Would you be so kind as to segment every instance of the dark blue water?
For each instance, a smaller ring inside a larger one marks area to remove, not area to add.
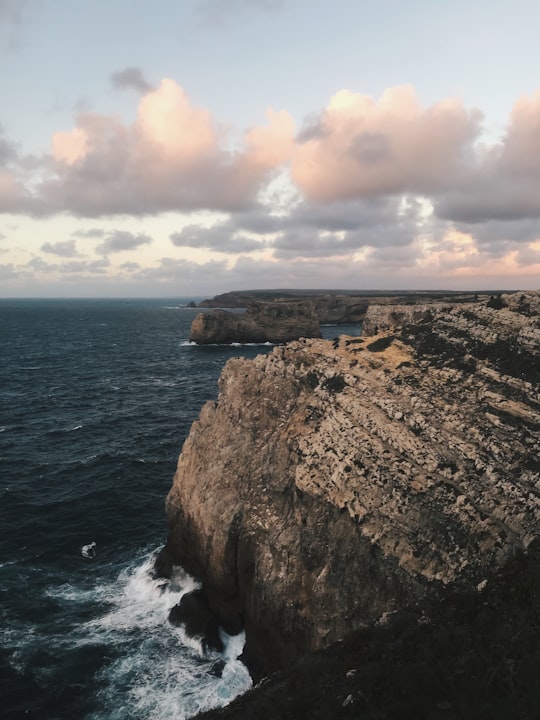
[[[164,504],[181,446],[204,401],[216,397],[218,376],[228,357],[268,352],[269,347],[197,347],[188,343],[189,328],[197,310],[179,307],[183,301],[143,300],[0,301],[0,673],[1,717],[10,718],[166,719],[190,717],[199,710],[225,703],[250,686],[250,678],[237,658],[243,638],[228,638],[223,676],[217,679],[210,671],[217,656],[204,657],[200,646],[167,623],[168,611],[195,582],[180,573],[172,583],[163,584],[152,575],[153,557],[166,538]],[[84,546],[95,543],[95,557],[84,557]],[[334,335],[336,328],[324,328],[326,336]]]

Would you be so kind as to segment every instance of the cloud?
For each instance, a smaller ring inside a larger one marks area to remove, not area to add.
[[[459,185],[436,202],[435,209],[438,216],[455,221],[476,224],[492,220],[513,221],[540,217],[540,195],[537,190],[540,183],[540,89],[529,96],[521,97],[514,105],[506,131],[500,142],[485,148],[477,155],[475,165]]]
[[[104,241],[96,247],[96,251],[105,254],[127,251],[135,249],[152,243],[152,238],[145,234],[134,234],[127,231],[117,230],[105,237]]]
[[[97,228],[92,228],[88,229],[82,229],[74,231],[72,235],[76,237],[87,238],[103,238],[106,233],[104,230]]]
[[[346,202],[342,201],[321,205],[304,201],[295,206],[285,215],[273,215],[264,207],[260,205],[250,211],[231,214],[228,219],[207,227],[192,224],[170,235],[171,242],[178,247],[191,247],[235,254],[264,250],[273,253],[275,258],[310,257],[330,257],[355,253],[367,247],[402,247],[411,244],[417,236],[432,229],[432,219],[422,217],[423,205],[413,198],[384,198]]]
[[[425,230],[426,221],[421,218],[421,205],[413,199],[402,199],[388,198],[383,200],[369,201],[358,201],[354,203],[333,203],[328,206],[319,207],[310,203],[303,203],[296,207],[288,217],[282,219],[283,232],[269,244],[274,248],[276,257],[297,257],[308,258],[352,255],[367,248],[391,248],[394,253],[396,248],[410,246]]]
[[[141,98],[136,119],[132,125],[124,125],[119,119],[93,113],[81,114],[73,130],[55,133],[52,140],[55,173],[39,187],[39,192],[53,212],[67,211],[82,216],[125,214],[153,214],[170,210],[216,209],[221,210],[244,209],[253,204],[261,187],[290,154],[294,132],[294,124],[288,113],[268,110],[268,125],[250,129],[245,133],[243,147],[233,151],[209,111],[193,105],[182,88],[172,80],[163,80],[157,89]]]
[[[229,270],[226,262],[213,260],[205,263],[199,263],[184,259],[163,257],[157,266],[143,268],[135,275],[135,279],[141,281],[149,281],[161,283],[173,283],[180,294],[185,293],[182,284],[186,283],[201,288],[201,281],[210,288],[214,282],[222,280]]]
[[[21,276],[19,269],[12,263],[5,264],[0,264],[0,280],[5,281],[18,280]]]
[[[216,224],[210,227],[202,227],[194,225],[185,226],[181,231],[170,235],[171,242],[178,247],[187,247],[205,249],[225,253],[236,254],[264,249],[264,241],[243,235],[234,229],[234,223],[230,221],[226,223]]]
[[[11,163],[18,160],[18,151],[15,143],[10,142],[4,138],[4,133],[1,123],[0,126],[0,167],[7,167]]]
[[[97,260],[91,261],[82,260],[78,261],[73,261],[62,263],[59,267],[59,271],[63,274],[67,275],[78,274],[95,274],[100,275],[106,272],[106,271],[109,266],[109,262],[107,258],[102,258]]]
[[[94,260],[69,260],[61,262],[49,262],[38,256],[33,256],[30,260],[23,265],[17,268],[17,272],[23,275],[29,271],[37,274],[41,276],[53,275],[56,277],[59,273],[64,279],[71,275],[77,274],[80,275],[102,275],[110,265],[109,259],[105,257]]]
[[[26,188],[13,171],[0,168],[0,213],[9,213],[38,214],[40,209],[40,203],[35,201],[31,194]]]
[[[120,71],[113,73],[110,77],[112,85],[117,89],[133,89],[140,93],[145,94],[155,89],[145,78],[142,70],[137,67],[128,67]]]
[[[43,243],[40,248],[43,252],[56,255],[62,257],[74,257],[78,255],[75,240],[68,240],[66,241],[59,241],[55,243],[47,242]]]
[[[467,167],[474,143],[480,131],[481,114],[477,111],[467,111],[459,100],[447,99],[427,108],[420,105],[411,86],[387,89],[378,101],[366,96],[343,90],[334,95],[320,117],[298,136],[291,163],[291,177],[308,199],[321,202],[399,194],[431,195],[453,185]]]
[[[0,0],[0,46],[4,46],[11,50],[17,48],[19,41],[20,32],[29,10],[35,4],[35,0]]]

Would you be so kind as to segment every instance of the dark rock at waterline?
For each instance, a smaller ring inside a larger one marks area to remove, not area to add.
[[[181,599],[180,603],[174,606],[169,613],[169,620],[173,625],[183,626],[187,634],[192,637],[202,637],[204,649],[210,648],[222,652],[224,648],[219,632],[219,625],[216,617],[210,608],[207,597],[203,589],[199,589],[185,594]]]
[[[173,573],[174,565],[173,557],[167,548],[163,547],[157,555],[154,564],[154,572],[157,577],[170,579]]]
[[[221,678],[226,664],[224,660],[217,660],[212,666],[209,672],[212,675],[218,678]]]

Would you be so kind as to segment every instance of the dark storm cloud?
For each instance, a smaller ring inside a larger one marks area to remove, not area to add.
[[[96,247],[96,251],[105,254],[127,251],[132,250],[144,245],[147,245],[153,242],[152,238],[144,234],[136,234],[126,231],[117,230],[106,236],[103,242]]]
[[[118,89],[133,89],[143,94],[147,93],[155,88],[145,78],[142,70],[137,67],[128,67],[120,71],[111,74],[110,79],[113,86]]]

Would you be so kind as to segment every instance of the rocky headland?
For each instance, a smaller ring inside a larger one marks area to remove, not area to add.
[[[256,302],[273,303],[289,303],[294,301],[309,300],[314,308],[321,324],[352,324],[362,322],[365,317],[368,307],[372,304],[384,305],[389,304],[414,304],[438,301],[457,302],[471,301],[477,294],[419,292],[364,292],[321,290],[254,290],[250,291],[231,291],[200,302],[197,307],[206,308],[246,308]]]
[[[220,309],[199,313],[192,322],[189,340],[201,345],[214,344],[249,343],[283,343],[303,337],[321,337],[319,318],[311,301],[255,302],[243,313],[232,313]]]
[[[369,306],[362,337],[342,337],[333,342],[316,339],[296,341],[251,360],[231,359],[222,371],[218,401],[205,404],[185,443],[167,502],[169,536],[157,566],[166,574],[176,562],[203,580],[208,606],[228,632],[246,629],[245,659],[256,678],[286,667],[290,668],[220,713],[225,717],[262,717],[257,692],[282,697],[282,709],[265,717],[481,717],[453,712],[449,686],[442,690],[429,676],[438,653],[446,654],[452,687],[461,687],[466,650],[436,648],[453,628],[465,646],[474,628],[488,637],[477,661],[486,665],[483,689],[492,688],[494,679],[514,684],[521,701],[530,701],[531,638],[538,639],[538,550],[540,531],[540,292],[528,292],[467,304],[439,303],[409,307]],[[382,652],[385,646],[414,663],[408,682],[434,682],[429,708],[404,716],[403,707],[375,700],[383,682],[397,682],[404,667]],[[422,673],[403,649],[404,636],[425,656]],[[480,622],[488,595],[502,617]],[[300,696],[312,710],[303,714],[294,709]],[[312,679],[312,672],[325,673],[327,686]],[[374,672],[375,654],[388,660]],[[479,680],[469,694],[480,697]],[[426,654],[428,645],[435,654],[432,662]],[[362,651],[369,664],[360,668]]]

